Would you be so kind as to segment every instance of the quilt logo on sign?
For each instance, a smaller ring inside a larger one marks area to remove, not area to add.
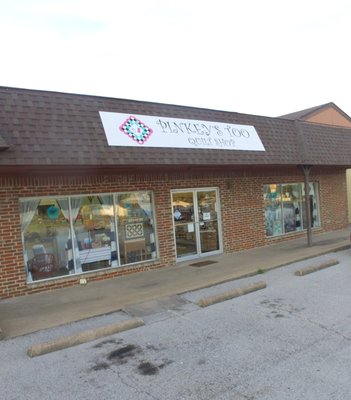
[[[143,144],[150,136],[153,132],[153,130],[136,118],[132,116],[130,116],[119,128],[121,132],[125,133],[127,135],[133,140],[140,144]]]

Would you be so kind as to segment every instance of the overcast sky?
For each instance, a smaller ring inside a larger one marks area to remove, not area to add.
[[[169,103],[270,116],[277,116],[333,101],[351,116],[351,60],[350,51],[351,29],[351,0],[173,0],[0,0],[0,36],[1,40],[0,85]]]

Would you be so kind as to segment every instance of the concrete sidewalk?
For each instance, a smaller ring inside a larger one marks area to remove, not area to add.
[[[47,328],[117,311],[131,305],[145,302],[166,296],[178,294],[210,286],[227,281],[254,275],[260,270],[268,270],[320,255],[345,249],[350,247],[350,229],[345,229],[330,233],[313,234],[313,247],[307,247],[307,238],[302,238],[251,250],[199,259],[178,264],[173,267],[133,274],[102,281],[89,283],[85,286],[78,286],[0,301],[0,327],[5,338],[14,337]],[[203,266],[190,266],[202,261],[212,261],[213,263]]]

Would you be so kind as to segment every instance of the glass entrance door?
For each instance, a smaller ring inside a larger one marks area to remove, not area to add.
[[[221,247],[218,211],[219,207],[218,200],[218,193],[216,189],[198,189],[194,190],[174,191],[172,194],[172,202],[177,259],[192,258],[211,253],[220,251]]]
[[[206,253],[217,251],[220,249],[219,236],[218,222],[217,203],[217,194],[216,190],[211,190],[207,191],[198,191],[197,194],[198,218],[199,237],[201,254]]]
[[[195,229],[194,204],[194,199],[193,192],[175,192],[172,199],[173,207],[174,229],[175,234],[177,258],[190,256],[198,253],[197,243]]]

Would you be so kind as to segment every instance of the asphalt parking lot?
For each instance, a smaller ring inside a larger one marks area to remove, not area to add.
[[[55,399],[158,399],[212,399],[251,400],[262,399],[279,400],[290,399],[329,400],[350,398],[351,386],[349,368],[351,356],[351,262],[351,249],[300,262],[255,276],[180,295],[129,307],[123,311],[7,340],[0,342],[0,378],[1,398],[8,400]],[[124,320],[131,317],[138,317],[144,319],[144,326],[73,347],[32,358],[26,354],[31,345],[106,324]],[[258,282],[265,281],[267,288],[203,308],[196,304],[199,299]],[[297,269],[324,263],[336,259],[340,264],[303,276],[293,275]]]

